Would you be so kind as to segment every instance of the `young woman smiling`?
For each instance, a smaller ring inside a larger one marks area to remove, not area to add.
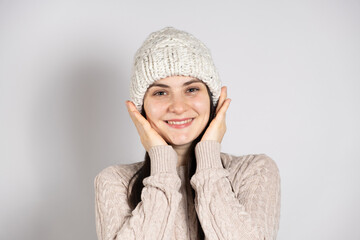
[[[273,160],[265,154],[257,154],[238,156],[220,152],[221,143],[226,131],[226,113],[231,101],[227,96],[227,88],[223,86],[213,63],[209,49],[191,34],[171,27],[150,34],[135,55],[133,72],[130,88],[131,101],[126,101],[127,109],[140,137],[141,142],[146,152],[144,161],[130,164],[122,164],[108,167],[100,172],[95,179],[96,207],[96,225],[99,240],[120,239],[223,239],[244,239],[251,240],[276,239],[279,224],[280,210],[280,180],[278,168]]]

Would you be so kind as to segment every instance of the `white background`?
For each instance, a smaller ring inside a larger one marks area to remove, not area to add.
[[[228,94],[232,101],[227,116],[228,131],[222,143],[222,151],[238,155],[265,153],[275,160],[281,170],[282,198],[279,240],[317,240],[360,239],[360,173],[360,47],[360,1],[159,1],[78,1],[0,1],[0,231],[0,239],[96,239],[93,179],[102,169],[110,165],[142,161],[145,153],[124,104],[129,97],[129,81],[134,53],[149,34],[166,26],[172,26],[192,33],[209,47],[224,85],[228,86]]]

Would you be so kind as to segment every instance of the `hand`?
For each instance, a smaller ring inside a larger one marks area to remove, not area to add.
[[[221,142],[226,131],[226,125],[225,118],[226,112],[230,104],[231,100],[231,99],[227,98],[227,87],[223,86],[221,89],[221,93],[220,96],[216,110],[215,117],[211,122],[209,125],[202,138],[201,141],[210,140],[215,140],[220,143],[222,143]]]
[[[148,152],[151,148],[151,147],[159,145],[168,145],[162,137],[152,128],[150,124],[139,112],[132,101],[126,101],[126,103],[127,109],[131,118],[135,125],[140,136],[140,139],[142,144],[146,150]]]

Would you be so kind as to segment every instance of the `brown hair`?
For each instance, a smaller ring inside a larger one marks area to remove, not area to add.
[[[132,181],[135,181],[130,192],[130,186],[128,189],[128,203],[131,209],[135,209],[138,204],[141,200],[141,193],[144,186],[143,181],[146,177],[150,176],[150,162],[151,164],[150,158],[148,152],[145,153],[144,163],[140,169],[133,175],[129,182],[129,187]],[[196,170],[196,165],[195,148],[196,144],[200,141],[202,137],[212,120],[214,120],[216,107],[213,103],[212,98],[212,94],[209,89],[205,83],[210,100],[210,113],[209,120],[206,126],[202,132],[192,143],[189,150],[190,152],[189,156],[190,156],[188,171],[189,169],[189,180],[193,176]],[[200,233],[201,239],[204,239],[204,234],[199,221],[198,222],[198,228]],[[143,105],[141,113],[146,119],[146,114]],[[195,196],[195,191],[191,188],[193,196]]]

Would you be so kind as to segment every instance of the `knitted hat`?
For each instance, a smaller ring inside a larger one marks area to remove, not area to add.
[[[215,106],[220,96],[221,88],[221,82],[219,76],[212,59],[210,51],[204,44],[189,33],[170,27],[166,27],[158,31],[151,33],[135,54],[130,87],[130,98],[140,112],[143,104],[143,98],[149,86],[156,81],[171,76],[189,76],[197,78],[203,81],[209,88],[212,94],[212,100]]]

